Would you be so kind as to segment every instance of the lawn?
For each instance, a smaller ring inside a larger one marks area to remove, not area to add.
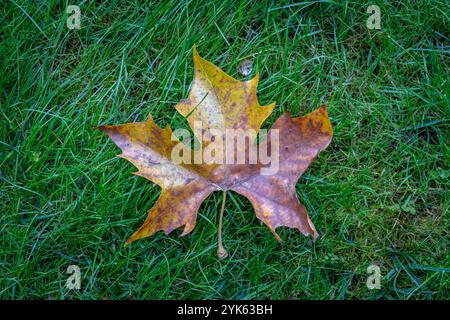
[[[449,299],[449,291],[449,130],[450,4],[446,1],[375,1],[368,3],[341,1],[300,2],[266,1],[82,1],[78,2],[1,0],[0,160],[0,299]],[[320,154],[297,184],[297,196],[306,207],[321,237],[315,241],[290,228],[276,229],[284,241],[280,243],[256,217],[248,199],[229,191],[225,206],[223,240],[230,257],[224,260],[217,259],[218,212],[223,194],[215,192],[202,204],[194,231],[185,237],[179,237],[181,229],[167,235],[162,232],[124,247],[125,240],[141,225],[160,192],[160,187],[131,173],[136,169],[128,162],[115,156],[121,152],[97,126],[145,120],[150,112],[160,127],[169,124],[174,130],[188,123],[173,107],[188,95],[193,75],[192,47],[195,43],[200,54],[237,79],[244,80],[260,74],[258,97],[262,106],[277,101],[274,112],[262,127],[267,129],[286,110],[294,116],[304,115],[326,102],[335,133],[330,146]],[[81,10],[81,30],[67,29],[65,6],[78,3]],[[377,4],[381,11],[381,31],[366,28],[367,5]],[[81,272],[81,290],[69,290],[66,285],[68,265],[78,265]],[[379,290],[367,289],[368,266],[378,265],[383,276]],[[239,65],[246,60],[252,61],[252,71],[247,77],[239,73]]]

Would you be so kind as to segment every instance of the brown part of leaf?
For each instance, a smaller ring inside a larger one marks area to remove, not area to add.
[[[271,130],[279,130],[279,171],[274,175],[267,176],[257,175],[239,184],[232,189],[248,198],[254,207],[257,217],[265,223],[279,241],[281,240],[275,230],[278,226],[285,226],[295,228],[302,232],[305,236],[312,234],[316,239],[318,234],[306,211],[305,207],[300,203],[296,195],[295,186],[297,181],[320,151],[326,148],[329,144],[333,134],[326,107],[322,106],[315,111],[303,117],[297,118],[292,118],[287,114],[282,115],[274,124]],[[269,141],[271,136],[269,131],[268,136]]]

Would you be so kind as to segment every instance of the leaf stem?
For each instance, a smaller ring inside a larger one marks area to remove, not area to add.
[[[226,197],[226,191],[224,191],[223,194],[223,196],[221,208],[219,218],[218,240],[218,248],[217,253],[219,258],[221,259],[225,259],[228,255],[228,254],[224,247],[223,248],[222,239],[222,230],[223,214],[225,205]]]

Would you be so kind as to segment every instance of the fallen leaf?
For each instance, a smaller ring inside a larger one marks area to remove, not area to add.
[[[161,230],[167,234],[177,228],[185,226],[181,236],[190,233],[195,226],[198,210],[202,202],[214,191],[223,191],[225,196],[227,191],[232,190],[248,198],[254,207],[257,217],[267,225],[277,240],[281,240],[275,229],[280,226],[296,228],[306,236],[311,234],[316,238],[318,234],[304,207],[298,200],[295,189],[296,182],[319,152],[327,147],[332,137],[332,127],[328,117],[326,107],[323,106],[303,117],[291,118],[287,112],[281,116],[267,133],[267,138],[259,144],[268,143],[270,156],[277,154],[278,170],[270,175],[261,174],[263,168],[268,169],[271,164],[264,163],[258,158],[256,163],[236,163],[226,157],[235,160],[240,152],[249,158],[251,150],[250,142],[239,150],[233,147],[231,151],[225,147],[215,149],[214,156],[224,161],[192,163],[175,161],[173,157],[174,148],[180,147],[180,142],[173,133],[170,127],[162,128],[158,127],[151,116],[144,122],[130,123],[114,126],[99,126],[122,150],[121,157],[131,162],[138,170],[135,174],[143,177],[159,185],[162,189],[159,198],[149,212],[144,224],[128,239],[127,244],[141,238],[147,237]],[[259,78],[258,73],[253,79],[242,82],[235,79],[225,73],[219,68],[199,56],[194,45],[194,78],[189,97],[175,106],[176,110],[186,118],[194,134],[201,143],[202,150],[191,150],[183,144],[180,154],[194,157],[214,145],[225,144],[227,129],[236,132],[254,132],[247,137],[253,142],[263,123],[272,112],[275,103],[265,106],[259,104],[256,93]],[[240,138],[234,137],[233,143]]]

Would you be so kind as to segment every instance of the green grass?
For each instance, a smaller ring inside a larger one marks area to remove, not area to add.
[[[379,1],[369,3],[330,1],[294,3],[254,1],[137,1],[81,1],[82,30],[67,30],[65,16],[67,1],[43,1],[1,0],[0,158],[0,297],[4,299],[165,299],[227,299],[449,299],[449,239],[449,125],[450,7],[448,1]],[[234,193],[229,193],[224,216],[224,244],[231,256],[223,262],[216,257],[218,214],[222,193],[213,193],[201,207],[195,231],[181,239],[179,229],[167,236],[162,232],[124,248],[124,241],[140,226],[159,193],[159,187],[133,174],[133,165],[114,156],[121,151],[95,126],[144,120],[151,112],[159,125],[183,126],[187,124],[173,106],[187,96],[193,75],[192,47],[195,42],[200,54],[240,80],[238,64],[247,58],[254,62],[252,75],[260,71],[259,101],[264,105],[276,100],[278,106],[263,127],[268,128],[281,113],[288,110],[295,116],[306,114],[327,101],[335,133],[331,145],[317,159],[297,184],[298,196],[305,205],[321,237],[315,242],[288,228],[279,228],[283,243],[278,243],[265,225],[258,221],[248,200]],[[371,263],[380,266],[383,277],[381,290],[370,291],[366,288],[367,268]],[[82,270],[81,291],[65,289],[67,266],[77,264]],[[366,7],[372,3],[381,7],[381,31],[366,29]]]

